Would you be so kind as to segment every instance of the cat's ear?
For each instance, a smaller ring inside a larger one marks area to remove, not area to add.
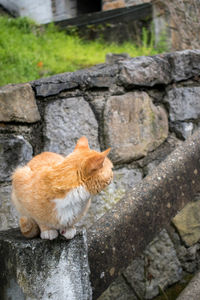
[[[101,153],[97,153],[91,157],[86,160],[84,167],[84,174],[86,177],[90,177],[91,176],[97,171],[103,167],[103,164],[106,157],[110,151],[110,148]]]
[[[77,142],[77,143],[74,150],[81,149],[85,149],[83,148],[88,149],[89,149],[88,140],[85,136],[82,136]]]
[[[101,155],[103,155],[105,157],[108,155],[111,149],[112,148],[108,148],[108,149],[102,152],[101,151]]]

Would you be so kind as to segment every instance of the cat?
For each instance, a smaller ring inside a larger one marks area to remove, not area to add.
[[[12,200],[20,215],[19,223],[22,234],[29,239],[39,235],[43,239],[53,240],[57,237],[59,233],[67,239],[72,239],[76,234],[76,229],[74,225],[85,215],[89,208],[91,200],[91,196],[97,194],[109,184],[113,178],[112,163],[107,156],[110,151],[110,148],[101,153],[90,149],[87,138],[83,136],[78,141],[73,152],[65,157],[55,153],[49,152],[44,152],[36,156],[23,167],[18,167],[14,172],[12,176]]]

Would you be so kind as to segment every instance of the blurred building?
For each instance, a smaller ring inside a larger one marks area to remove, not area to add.
[[[43,24],[48,23],[54,21],[58,21],[76,17],[87,13],[91,13],[100,11],[104,11],[113,9],[126,7],[140,4],[144,3],[151,2],[151,0],[34,0],[30,1],[24,0],[0,0],[0,4],[6,9],[14,16],[26,16],[34,20],[38,23]]]
[[[164,35],[170,48],[177,49],[177,32],[173,30],[174,25],[171,19],[166,6],[159,0],[0,0],[0,5],[8,11],[12,16],[26,16],[34,20],[39,24],[44,24],[52,22],[55,22],[63,28],[69,25],[74,25],[78,27],[83,31],[87,38],[92,39],[98,38],[98,34],[102,35],[109,41],[117,41],[121,42],[125,40],[134,40],[136,44],[141,42],[142,28],[146,28],[150,32],[150,24],[154,24],[155,43],[158,44]],[[99,24],[103,25],[103,32],[99,32]],[[92,25],[92,29],[87,33],[88,29],[87,25]],[[111,27],[108,27],[108,22]]]

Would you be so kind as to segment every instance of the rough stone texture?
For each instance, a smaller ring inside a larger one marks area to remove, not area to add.
[[[59,92],[70,90],[76,88],[90,88],[88,89],[95,88],[109,88],[112,84],[116,82],[116,76],[118,72],[118,65],[110,65],[102,64],[93,67],[89,69],[80,70],[76,72],[72,73],[65,73],[37,80],[32,82],[32,86],[35,90],[37,97],[46,97],[55,95],[61,93]]]
[[[102,118],[105,105],[106,101],[105,97],[99,96],[95,96],[95,98],[92,94],[91,98],[93,99],[89,99],[90,104],[94,112],[96,117],[97,117],[98,123],[101,124],[102,122]]]
[[[200,244],[199,242],[194,245],[189,247],[184,244],[181,239],[180,236],[177,231],[173,225],[172,225],[167,228],[168,232],[176,250],[177,256],[181,264],[183,271],[188,273],[191,274],[197,272],[200,268]]]
[[[3,300],[11,299],[10,300],[22,299],[27,300],[44,300],[48,299],[57,300],[63,299],[70,300],[88,300],[92,299],[90,283],[89,282],[89,269],[87,257],[87,248],[86,233],[84,232],[78,235],[72,240],[68,242],[63,238],[60,237],[53,241],[46,241],[39,239],[25,239],[18,230],[12,230],[0,232],[0,298]]]
[[[170,124],[170,128],[176,133],[178,137],[185,140],[190,136],[192,135],[194,131],[196,126],[191,122],[178,122]]]
[[[114,170],[114,178],[111,184],[104,190],[97,195],[92,198],[91,206],[86,216],[80,221],[79,225],[83,225],[83,223],[86,227],[90,227],[93,224],[105,213],[122,198],[128,190],[131,190],[136,184],[142,180],[142,174],[141,170],[137,169],[129,169],[125,167],[118,170]]]
[[[164,99],[164,103],[165,102],[168,104],[169,108],[169,117],[172,122],[179,121],[184,121],[192,119],[198,119],[200,116],[200,103],[199,98],[200,92],[200,88],[199,86],[196,86],[192,87],[180,87],[176,88],[176,87],[169,90],[168,91]]]
[[[154,171],[154,168],[160,164],[176,147],[182,143],[179,139],[176,138],[174,134],[170,134],[165,142],[160,145],[159,147],[142,159],[137,162],[138,165],[143,169],[144,173],[144,175],[152,175]]]
[[[129,285],[128,286],[123,276],[119,276],[109,287],[98,299],[99,300],[138,300],[138,299],[134,292]]]
[[[185,50],[183,51],[179,51],[171,53],[164,55],[165,58],[168,59],[170,66],[171,72],[171,76],[173,81],[178,82],[182,80],[186,80],[194,76],[199,76],[200,70],[200,50]]]
[[[188,79],[199,75],[200,67],[199,59],[200,55],[200,50],[186,50],[184,51],[178,51],[173,53],[153,56],[151,57],[137,57],[130,60],[126,60],[118,64],[112,65],[101,64],[89,69],[82,70],[72,73],[65,73],[41,79],[31,82],[32,87],[34,88],[37,96],[40,97],[46,97],[55,95],[61,92],[78,88],[109,88],[118,81],[118,82],[127,86],[133,86],[138,85],[150,87],[159,84],[167,84],[173,81],[179,81]]]
[[[29,161],[32,157],[32,153],[33,153],[32,147],[22,136],[6,135],[1,134],[0,137],[0,182],[6,181],[10,181],[11,179],[11,175],[14,169],[18,166],[24,164]]]
[[[13,122],[11,121],[20,122],[33,123],[40,120],[40,116],[32,88],[31,88],[30,84],[26,83],[26,84],[11,85],[7,85],[0,88],[0,121],[3,122]]]
[[[130,60],[124,61],[120,63],[120,74],[119,79],[121,83],[127,86],[133,86],[137,85],[146,86],[153,86],[157,84],[168,84],[173,81],[178,82],[182,80],[186,80],[191,78],[194,76],[199,76],[200,68],[200,50],[187,50],[183,51],[178,51],[170,54],[158,55],[150,57],[137,57]]]
[[[198,272],[189,283],[187,286],[181,293],[178,297],[177,300],[196,300],[200,299],[200,272]]]
[[[50,151],[55,152],[66,155],[73,151],[77,141],[80,137],[84,135],[88,138],[90,147],[93,149],[99,150],[98,137],[98,125],[94,115],[88,103],[81,97],[75,98],[69,98],[56,101],[47,104],[45,109],[44,122],[44,151]]]
[[[138,85],[151,87],[157,84],[167,84],[171,81],[170,66],[168,62],[164,57],[158,55],[153,57],[149,57],[143,56],[130,59],[132,60],[127,60],[119,63],[121,68],[119,78],[120,83],[126,86],[138,86]]]
[[[5,185],[7,186],[0,186],[0,230],[4,230],[15,227],[18,227],[18,216],[16,211],[14,207],[11,203],[11,186],[9,185]]]
[[[143,256],[135,260],[132,265],[130,265],[124,273],[124,274],[131,285],[140,299],[151,299],[159,294],[159,286],[163,289],[167,286],[172,284],[176,282],[181,279],[182,270],[181,265],[176,255],[176,252],[174,246],[167,233],[164,229],[147,247],[145,251]]]
[[[136,257],[140,254],[162,228],[167,225],[176,214],[178,210],[182,209],[194,196],[200,188],[200,181],[198,180],[200,171],[200,162],[199,158],[200,152],[200,145],[199,140],[200,132],[198,131],[178,147],[156,168],[151,176],[147,176],[130,191],[119,201],[88,230],[88,239],[89,259],[91,271],[91,282],[94,289],[94,298],[100,295],[118,275],[121,270],[126,267]],[[99,276],[103,273],[104,276]]]
[[[114,163],[119,163],[130,162],[131,160],[135,160],[144,156],[150,151],[152,151],[158,147],[168,137],[168,125],[167,114],[163,108],[154,106],[150,97],[144,92],[130,92],[121,96],[111,96],[106,103],[104,114],[104,132],[106,145],[107,147],[111,146],[111,158]]]
[[[197,200],[197,201],[189,203],[175,216],[172,221],[173,223],[176,227],[182,239],[186,244],[186,245],[191,246],[198,242],[200,239],[200,221],[199,223],[200,217],[200,199]]]

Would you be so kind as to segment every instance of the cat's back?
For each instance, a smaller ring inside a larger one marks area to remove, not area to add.
[[[40,154],[35,156],[27,165],[32,171],[39,169],[41,169],[47,167],[51,167],[56,164],[61,163],[64,159],[64,157],[56,153],[50,152],[44,152]]]

